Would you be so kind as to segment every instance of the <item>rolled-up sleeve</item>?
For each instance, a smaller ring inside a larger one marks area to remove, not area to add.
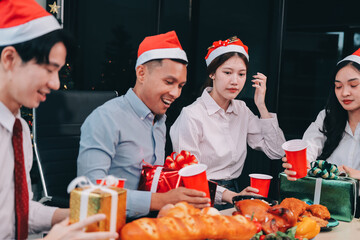
[[[283,157],[285,153],[281,146],[285,142],[285,138],[283,132],[280,128],[278,124],[277,115],[271,112],[271,118],[264,119],[260,119],[256,116],[250,112],[249,116],[248,143],[250,147],[257,150],[261,150],[271,159],[278,159]]]
[[[128,219],[129,218],[134,218],[146,215],[150,212],[151,196],[152,192],[133,190],[129,190],[128,188],[127,193],[127,203],[126,210]]]
[[[44,206],[44,205],[38,202],[32,201],[30,201],[29,206],[29,233],[36,233],[50,230],[51,226],[52,218],[54,213],[57,208],[55,207]]]
[[[227,191],[227,189],[223,187],[218,185],[216,189],[215,198],[214,203],[217,204],[226,204],[226,202],[223,202],[222,199],[223,194],[226,189]]]

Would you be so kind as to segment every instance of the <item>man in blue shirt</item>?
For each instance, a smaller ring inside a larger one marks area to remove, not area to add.
[[[186,201],[198,207],[210,206],[209,199],[205,197],[205,193],[180,187],[165,193],[154,193],[137,190],[140,178],[143,160],[154,165],[163,165],[165,157],[166,128],[165,123],[166,117],[165,113],[173,101],[179,97],[182,89],[186,82],[187,65],[187,58],[174,31],[145,38],[139,47],[136,68],[136,82],[135,87],[122,96],[111,100],[95,110],[88,117],[81,128],[81,136],[78,163],[78,176],[86,176],[93,182],[108,175],[112,175],[127,179],[124,187],[128,189],[127,196],[127,217],[138,217],[148,214],[150,210],[158,210],[166,204]]]

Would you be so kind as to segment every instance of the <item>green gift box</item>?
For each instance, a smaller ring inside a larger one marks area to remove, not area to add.
[[[312,177],[308,176],[294,181],[288,181],[285,173],[279,173],[280,182],[280,201],[286,198],[293,197],[307,202],[318,203],[327,207],[330,213],[332,218],[342,221],[350,222],[353,218],[355,214],[357,197],[358,195],[358,180],[347,177],[341,177],[337,180],[331,180]]]

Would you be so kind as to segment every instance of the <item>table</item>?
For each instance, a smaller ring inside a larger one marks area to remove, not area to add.
[[[351,240],[360,239],[360,219],[355,219],[355,218],[349,223],[350,222],[345,222],[339,221],[339,225],[331,230],[331,231],[325,232],[321,232],[314,238],[317,240],[328,240],[332,239]]]
[[[338,240],[336,239],[345,240],[359,240],[360,238],[360,219],[355,218],[350,222],[345,222],[339,221],[339,225],[331,230],[332,231],[325,231],[321,232],[316,236],[314,240]],[[224,215],[232,215],[232,214],[235,210],[235,208],[231,208],[225,210],[219,211]]]

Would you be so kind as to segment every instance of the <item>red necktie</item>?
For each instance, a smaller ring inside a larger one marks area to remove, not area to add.
[[[20,121],[17,117],[13,129],[13,134],[12,141],[14,150],[15,164],[14,174],[15,182],[15,202],[16,224],[16,239],[22,240],[23,239],[27,239],[28,235],[28,221],[29,203],[29,199],[24,161],[23,147],[22,126]]]

